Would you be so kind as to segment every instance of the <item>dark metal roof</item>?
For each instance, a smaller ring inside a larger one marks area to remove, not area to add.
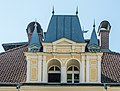
[[[61,38],[66,38],[72,40],[76,42],[85,42],[84,39],[81,27],[78,16],[76,15],[53,15],[50,21],[47,31],[44,42],[52,42]]]
[[[34,29],[35,22],[32,22],[28,24],[27,29],[26,28],[27,33],[33,33]],[[43,31],[40,24],[37,22],[36,21],[37,25],[37,31],[38,33],[42,33]]]
[[[7,51],[7,50],[15,48],[23,45],[28,44],[28,42],[17,42],[13,43],[3,43],[2,45],[5,51]]]
[[[37,44],[35,45],[40,45],[40,41],[37,31],[37,24],[35,22],[34,29],[30,43],[30,45]]]
[[[94,25],[93,28],[93,30],[91,35],[91,39],[90,40],[89,45],[97,45],[98,47],[98,41],[95,29]]]

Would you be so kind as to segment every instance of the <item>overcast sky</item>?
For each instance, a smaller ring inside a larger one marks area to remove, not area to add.
[[[54,4],[54,6],[56,15],[75,15],[77,5],[79,9],[79,11],[78,16],[79,16],[81,27],[85,27],[83,28],[90,31],[88,33],[84,35],[86,39],[90,38],[92,30],[93,22],[95,18],[96,22],[96,32],[101,21],[106,20],[108,20],[110,23],[112,27],[110,34],[110,49],[117,52],[120,52],[120,0],[0,0],[0,52],[4,51],[1,45],[1,44],[6,43],[21,42],[28,41],[26,32],[26,28],[29,23],[37,18],[37,20],[40,24],[44,31],[46,31],[51,17],[52,15],[52,8]]]

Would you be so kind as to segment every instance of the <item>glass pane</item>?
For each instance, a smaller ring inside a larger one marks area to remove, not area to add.
[[[56,65],[55,67],[55,71],[60,71],[60,70]]]
[[[72,74],[67,74],[67,81],[68,83],[72,83]]]
[[[72,71],[72,67],[71,66],[68,70],[68,71]]]
[[[53,66],[48,70],[50,71],[54,71],[54,66]]]
[[[74,67],[74,71],[78,71],[80,70],[76,67]]]
[[[79,74],[74,74],[74,83],[79,83]]]

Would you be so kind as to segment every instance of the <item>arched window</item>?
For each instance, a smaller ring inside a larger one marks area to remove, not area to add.
[[[48,66],[47,64],[48,69],[47,67],[48,75],[48,83],[60,83],[61,81],[61,65],[60,61],[56,59],[51,59],[53,60],[48,61]]]
[[[54,65],[50,67],[48,73],[60,73],[60,68],[56,65]]]
[[[59,83],[61,80],[61,74],[59,66],[55,65],[53,65],[49,67],[48,72],[48,82],[55,83]]]
[[[79,83],[79,68],[77,66],[73,65],[69,67],[68,66],[67,73],[67,82],[70,83]]]

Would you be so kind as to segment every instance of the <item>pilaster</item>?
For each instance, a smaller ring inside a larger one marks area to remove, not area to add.
[[[67,83],[67,73],[66,68],[67,67],[63,66],[61,68],[61,83]]]
[[[81,70],[80,74],[81,72],[81,82],[84,83],[85,81],[85,74],[84,76],[85,68],[85,56],[83,54],[81,57],[82,61],[81,59],[81,67],[80,72]]]
[[[89,82],[89,78],[90,72],[89,71],[90,67],[89,60],[89,56],[87,56],[86,59],[86,82]]]
[[[47,71],[47,67],[46,56],[43,56],[43,83],[47,83],[48,82],[48,78],[47,75],[48,77]]]
[[[98,82],[101,83],[101,56],[98,56]]]
[[[41,80],[42,76],[41,78],[42,74],[41,76],[42,72],[42,56],[38,56],[38,82],[41,82],[42,78]]]
[[[26,82],[30,82],[30,62],[29,57],[26,57],[27,63],[27,78]]]

